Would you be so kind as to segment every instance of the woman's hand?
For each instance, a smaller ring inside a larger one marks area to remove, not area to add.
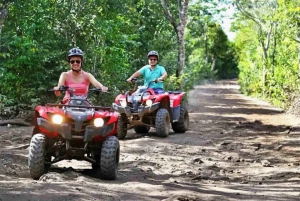
[[[53,88],[54,92],[54,93],[56,96],[60,96],[61,94],[60,90],[59,92],[59,87],[58,86]]]
[[[108,87],[106,87],[102,85],[101,88],[101,89],[103,92],[107,92],[108,91]]]

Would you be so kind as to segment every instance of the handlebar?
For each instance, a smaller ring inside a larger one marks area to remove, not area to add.
[[[58,91],[63,92],[69,91],[71,96],[73,96],[73,94],[75,91],[75,89],[71,88],[68,86],[63,85],[61,86],[60,86],[58,90],[51,89],[47,91],[52,92]],[[100,88],[93,88],[88,90],[90,91],[88,92],[94,92],[98,95],[100,92],[104,93],[108,93],[109,91],[110,90],[106,91],[102,91],[102,89]]]
[[[136,79],[138,78],[135,78],[131,79],[131,82],[134,84],[142,85],[143,83],[143,81],[141,80]]]
[[[143,85],[144,82],[141,80],[136,79],[138,78],[132,78],[131,81],[132,83],[140,85]],[[162,82],[164,81],[158,81],[158,77],[157,79],[149,81],[149,83],[145,86],[150,86],[150,84],[154,82],[155,83]]]
[[[88,90],[91,92],[95,92],[97,95],[101,93],[109,93],[110,92],[109,88],[107,91],[102,91],[102,89],[100,88],[93,88]]]
[[[51,89],[47,91],[53,92],[56,91],[62,91],[60,92],[66,91],[70,91],[71,92],[76,91],[74,89],[69,87],[70,86],[61,85],[63,86],[60,86],[58,90]]]

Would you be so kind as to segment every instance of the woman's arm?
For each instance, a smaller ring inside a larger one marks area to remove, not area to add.
[[[93,86],[97,88],[101,88],[103,92],[104,91],[108,91],[108,88],[106,87],[97,80],[95,78],[92,74],[88,73],[86,74],[88,79]]]
[[[63,86],[65,84],[66,78],[67,73],[66,72],[62,72],[64,73],[61,73],[58,83],[58,85],[52,89],[57,90],[55,91],[54,92],[56,96],[60,96],[62,94],[60,93],[62,92],[58,91],[60,86]]]

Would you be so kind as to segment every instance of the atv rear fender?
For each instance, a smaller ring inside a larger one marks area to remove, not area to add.
[[[171,108],[175,107],[180,106],[181,102],[182,103],[184,95],[187,93],[185,92],[177,93],[179,92],[173,93],[171,91],[169,95],[170,99],[170,104]]]
[[[119,101],[121,99],[126,99],[126,95],[122,94],[120,94],[115,98],[115,102],[116,104],[120,104]]]
[[[172,117],[173,117],[172,122],[177,122],[179,120],[180,116],[180,108],[183,101],[184,95],[187,93],[185,92],[169,92],[170,101],[170,105],[172,112],[171,114],[173,114]]]

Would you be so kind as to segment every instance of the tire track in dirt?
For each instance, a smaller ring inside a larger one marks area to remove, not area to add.
[[[30,137],[32,128],[24,127],[0,127],[0,199],[9,201],[26,200],[140,200],[183,200],[187,201],[202,200],[299,200],[299,141],[300,129],[298,128],[299,118],[285,114],[279,109],[271,106],[265,102],[244,96],[239,93],[236,81],[218,81],[218,83],[196,86],[189,94],[190,128],[186,134],[172,134],[166,138],[155,137],[155,130],[150,130],[150,134],[142,135],[131,132],[125,140],[120,141],[121,147],[120,165],[118,179],[114,181],[107,181],[98,179],[91,170],[91,164],[81,161],[63,161],[53,165],[49,173],[43,175],[39,181],[32,180],[29,175],[27,165],[27,158],[28,150],[26,146]]]

